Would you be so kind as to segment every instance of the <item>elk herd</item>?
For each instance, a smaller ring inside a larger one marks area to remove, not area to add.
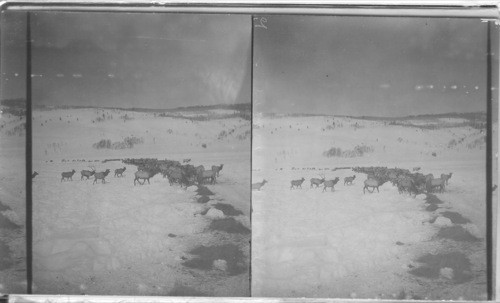
[[[403,194],[416,195],[421,193],[444,192],[445,188],[449,183],[453,173],[441,174],[439,179],[432,174],[424,174],[420,172],[420,166],[411,170],[398,168],[376,167],[371,167],[356,167],[352,168],[353,172],[366,174],[367,178],[363,182],[363,194],[367,192],[372,193],[376,191],[380,192],[379,187],[389,182],[398,189],[399,194]],[[310,179],[310,184],[309,188],[312,189],[322,186],[324,193],[329,188],[333,193],[335,185],[340,181],[339,177],[327,181],[324,175],[320,175],[321,178],[314,177]],[[300,179],[290,181],[290,190],[297,189],[302,189],[302,184],[307,180],[303,177]],[[344,186],[352,186],[356,178],[356,175],[344,177]],[[252,184],[252,190],[260,190],[268,181],[264,180],[261,182]]]
[[[147,181],[150,185],[150,179],[156,175],[159,174],[168,179],[170,185],[177,183],[182,187],[186,187],[196,184],[215,184],[223,168],[223,164],[217,165],[213,165],[211,169],[207,169],[202,165],[196,166],[188,164],[192,159],[184,159],[182,165],[179,161],[167,160],[162,160],[145,158],[139,159],[126,159],[122,160],[123,163],[137,166],[137,170],[134,174],[134,185],[144,185]],[[106,178],[112,170],[108,169],[97,172],[94,166],[90,166],[91,170],[84,169],[80,171],[81,176],[80,180],[88,180],[93,177],[93,185],[99,182],[106,183]],[[73,177],[76,172],[74,169],[70,171],[61,173],[61,182],[66,181],[73,181]],[[114,177],[119,178],[123,177],[127,168],[125,166],[114,170]],[[32,175],[33,180],[39,173],[35,171]]]

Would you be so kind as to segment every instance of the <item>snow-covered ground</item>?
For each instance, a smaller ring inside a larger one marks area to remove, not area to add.
[[[341,117],[277,117],[255,116],[253,122],[255,126],[253,136],[252,182],[269,181],[261,189],[252,191],[252,292],[253,296],[371,298],[486,299],[485,192],[485,143],[467,148],[468,143],[484,137],[484,132],[469,127],[429,129],[391,125],[386,121],[375,121]],[[443,202],[435,211],[428,211],[425,193],[416,197],[399,194],[397,188],[388,183],[380,187],[380,193],[363,193],[365,174],[353,172],[349,167],[357,166],[382,166],[411,169],[420,167],[420,172],[438,177],[443,173],[454,173],[445,192],[434,194]],[[412,270],[421,266],[417,259],[426,254],[437,256],[451,252],[459,254],[471,263],[467,281],[458,280],[459,269],[443,264],[437,277],[428,278],[411,274]],[[437,235],[442,228],[458,226],[480,240],[472,243],[439,238]],[[369,147],[362,157],[326,157],[323,153],[333,148],[349,151],[355,150],[357,146]],[[340,177],[334,191],[311,188],[309,180],[323,176],[328,180]],[[446,211],[460,214],[471,222],[456,225],[442,215]],[[305,178],[302,189],[290,189],[290,181]],[[356,176],[353,185],[343,185],[346,176]],[[441,123],[455,123],[455,118]],[[458,144],[450,144],[454,139]]]
[[[160,295],[249,296],[249,234],[231,233],[209,229],[214,219],[228,218],[220,210],[205,212],[218,203],[228,204],[241,211],[234,219],[250,229],[250,136],[242,135],[250,129],[250,122],[239,118],[202,121],[180,118],[161,117],[152,113],[91,109],[76,109],[34,110],[33,115],[33,170],[39,173],[33,181],[34,233],[33,256],[35,292],[55,294]],[[191,159],[189,163],[209,168],[213,165],[225,164],[216,185],[206,185],[214,194],[207,203],[199,203],[195,185],[184,190],[177,185],[172,186],[160,175],[153,177],[150,184],[134,186],[134,173],[138,168],[118,161],[103,161],[126,158],[153,158],[175,160]],[[231,270],[231,262],[226,255],[211,255],[201,261],[211,263],[201,269],[193,268],[182,265],[197,258],[191,251],[199,246],[216,247],[230,244],[240,256],[237,272]],[[93,169],[97,171],[111,170],[104,184],[82,179],[79,171]],[[115,149],[93,147],[102,140],[116,143],[125,142],[134,137],[138,143],[131,148]],[[61,172],[76,171],[71,181],[61,181]],[[126,167],[123,177],[114,177],[114,169]],[[223,137],[218,134],[231,130],[231,134]]]

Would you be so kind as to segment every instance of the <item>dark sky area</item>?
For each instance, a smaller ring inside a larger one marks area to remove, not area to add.
[[[487,26],[478,19],[359,17],[323,16],[267,16],[265,27],[255,27],[254,54],[254,109],[259,112],[331,114],[344,115],[401,116],[417,114],[484,111],[486,107],[486,46]]]
[[[479,19],[321,16],[265,16],[267,23],[254,22],[253,67],[253,102],[255,112],[334,114],[339,115],[399,116],[434,113],[486,111],[486,24]],[[32,14],[33,61],[33,104],[117,107],[170,108],[182,106],[242,103],[251,101],[251,17],[247,15],[214,15],[159,13],[44,13]],[[25,97],[25,13],[6,11],[2,17],[2,82],[1,97],[5,99]]]
[[[48,105],[72,105],[114,107],[171,108],[182,106],[242,103],[250,102],[250,44],[251,20],[249,16],[231,15],[108,13],[46,13],[32,14],[32,42],[33,103]],[[24,97],[25,53],[25,15],[21,13],[10,13],[13,15],[4,17],[3,24],[10,28],[9,36],[2,38],[4,57],[9,57],[3,66],[3,99]]]

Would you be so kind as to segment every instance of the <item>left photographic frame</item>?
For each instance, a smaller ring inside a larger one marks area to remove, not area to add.
[[[44,11],[40,12],[17,12],[5,10],[1,21],[20,29],[18,35],[9,36],[1,59],[10,61],[2,70],[3,111],[30,104],[31,167],[33,174],[28,202],[32,207],[32,242],[27,245],[32,254],[28,280],[33,294],[136,295],[243,297],[250,295],[250,213],[251,71],[251,16],[216,14],[81,12]],[[12,125],[2,131],[2,140],[16,140],[4,151],[14,153],[19,159],[18,164],[2,154],[2,165],[18,165],[21,172],[18,179],[24,177],[25,154],[13,148],[25,148],[22,131],[10,137],[6,132],[27,117],[11,115]],[[15,207],[24,207],[25,197],[18,197]],[[21,292],[9,285],[6,293]],[[24,209],[12,212],[22,219]],[[24,256],[24,247],[20,245],[18,254]],[[11,45],[19,47],[22,51],[10,50]],[[25,272],[20,283],[26,285]]]

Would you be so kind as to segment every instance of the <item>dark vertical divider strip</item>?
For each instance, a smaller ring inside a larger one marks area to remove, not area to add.
[[[486,96],[487,106],[487,124],[486,147],[487,145],[486,154],[486,174],[487,176],[486,181],[487,185],[486,210],[486,228],[487,268],[487,292],[488,300],[492,300],[493,286],[493,263],[492,240],[493,242],[492,231],[493,226],[492,223],[493,212],[492,205],[492,168],[493,164],[492,159],[492,83],[492,70],[491,63],[492,65],[491,34],[491,25],[492,21],[488,21],[487,26],[487,76],[486,74],[487,82],[486,88],[487,88]]]
[[[254,70],[254,29],[253,20],[254,16],[250,14],[250,23],[251,27],[250,32],[250,42],[251,40],[250,49],[250,102],[251,106],[250,111],[251,115],[250,120],[251,124],[250,137],[250,185],[249,183],[250,191],[250,228],[253,235],[253,226],[252,222],[253,208],[253,198],[252,189],[251,182],[252,184],[253,166],[253,101],[254,103],[253,94],[254,88],[253,84]],[[249,287],[250,297],[252,297],[252,250],[253,244],[251,235],[249,248],[250,250],[250,259],[249,282]]]
[[[32,171],[32,89],[31,66],[32,62],[31,23],[30,19],[31,17],[31,13],[27,11],[26,54],[26,131],[26,226],[26,250],[27,290],[27,294],[32,294],[32,282],[33,278],[32,265],[32,242],[33,238],[32,229],[33,231],[32,222],[33,209],[32,204],[32,178],[30,178]]]

